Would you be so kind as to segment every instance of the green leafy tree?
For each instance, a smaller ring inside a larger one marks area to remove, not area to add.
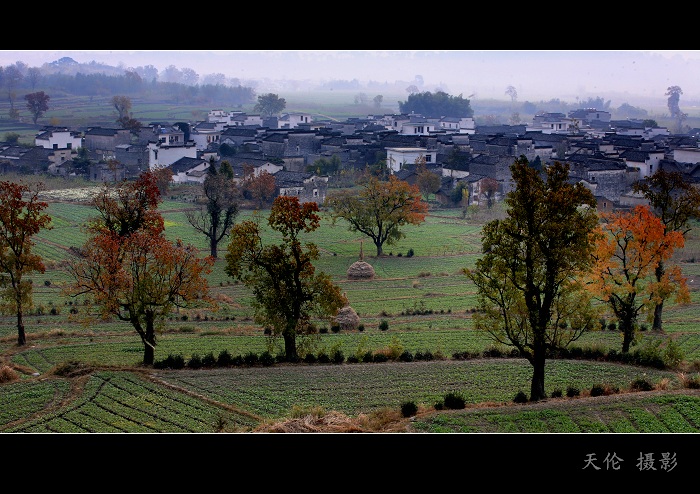
[[[211,272],[213,258],[200,259],[196,247],[182,244],[179,239],[173,242],[166,238],[163,218],[156,209],[161,199],[154,173],[146,172],[133,182],[123,182],[114,187],[106,184],[92,202],[99,215],[86,223],[88,236],[80,259],[69,263],[67,268],[74,281],[65,290],[72,296],[91,296],[101,318],[113,317],[131,323],[144,345],[143,365],[152,365],[154,361],[157,329],[162,328],[166,317],[177,307],[188,307],[209,301],[206,275]],[[88,314],[88,322],[92,315]]]
[[[417,175],[416,184],[424,197],[428,199],[431,194],[434,194],[440,190],[441,184],[441,176],[427,169],[425,157],[421,156],[416,159],[416,173]]]
[[[383,244],[392,245],[406,236],[401,227],[411,224],[416,225],[423,223],[429,206],[422,200],[421,193],[417,186],[409,184],[393,175],[386,181],[370,175],[364,179],[359,191],[351,190],[342,190],[328,194],[325,203],[331,210],[333,224],[339,219],[345,220],[349,225],[349,230],[359,232],[371,238],[376,248],[377,256],[383,255]]]
[[[12,312],[16,314],[18,335],[17,344],[21,346],[27,344],[23,316],[24,312],[32,306],[32,282],[23,278],[26,274],[37,272],[44,273],[45,267],[40,256],[32,252],[33,242],[31,238],[43,229],[50,229],[51,218],[42,211],[48,207],[47,203],[39,200],[39,193],[43,187],[39,183],[33,191],[28,185],[3,180],[0,184],[0,300],[5,302],[0,307],[3,312]]]
[[[315,231],[319,226],[318,204],[314,202],[300,203],[298,197],[278,196],[273,203],[268,220],[269,226],[281,235],[282,241],[277,245],[262,245],[260,221],[243,221],[233,227],[226,257],[227,264],[225,270],[228,275],[242,282],[253,291],[255,319],[258,324],[272,329],[272,337],[283,337],[286,361],[298,361],[297,346],[297,337],[314,333],[315,329],[311,317],[332,318],[347,302],[339,287],[332,283],[330,276],[322,272],[317,273],[313,264],[319,257],[318,247],[313,242],[302,245],[301,234]]]
[[[48,102],[51,97],[43,92],[45,91],[40,91],[34,93],[26,94],[25,99],[27,102],[27,107],[32,116],[33,122],[36,126],[37,121],[49,108]]]
[[[254,107],[254,111],[259,112],[264,117],[268,117],[279,114],[281,112],[286,108],[286,100],[273,93],[269,93],[258,96],[257,103]]]
[[[445,116],[463,118],[472,117],[474,112],[470,105],[470,101],[464,98],[460,95],[456,97],[448,94],[443,91],[437,91],[434,93],[428,91],[420,93],[413,93],[409,95],[407,101],[398,103],[401,113],[409,113],[413,112],[427,117],[440,118]]]
[[[222,163],[220,172],[215,174],[208,174],[202,185],[202,190],[205,200],[204,206],[196,210],[186,212],[186,217],[191,226],[208,238],[210,254],[213,258],[218,258],[218,244],[229,235],[230,230],[234,223],[239,211],[240,192],[236,183],[225,171]]]
[[[598,222],[595,197],[583,185],[569,183],[569,167],[557,161],[545,169],[546,180],[522,155],[510,167],[515,189],[506,196],[507,218],[487,222],[482,231],[482,256],[476,262],[475,269],[463,269],[477,289],[478,311],[474,317],[475,327],[486,332],[498,343],[516,348],[521,356],[529,361],[533,368],[530,396],[531,402],[545,398],[545,361],[549,353],[566,346],[597,324],[596,312],[581,280],[592,261],[592,237]]]
[[[650,176],[643,180],[635,182],[632,186],[633,191],[641,193],[647,198],[654,213],[660,218],[666,232],[676,231],[681,233],[684,239],[691,230],[691,220],[700,219],[700,191],[679,172],[670,172],[660,169]],[[665,297],[660,296],[655,306],[652,329],[662,331],[662,316]],[[663,280],[666,273],[665,261],[660,259],[655,269],[655,276],[658,283]]]
[[[89,173],[89,169],[91,162],[89,155],[88,149],[85,147],[80,147],[77,151],[77,155],[73,157],[72,161],[74,169],[77,175],[85,176]]]

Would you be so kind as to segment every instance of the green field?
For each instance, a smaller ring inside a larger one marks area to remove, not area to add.
[[[94,211],[80,202],[51,201],[48,209],[54,228],[36,235],[36,251],[46,260],[47,272],[33,276],[35,308],[25,316],[27,346],[17,347],[15,320],[8,315],[0,318],[0,360],[22,370],[21,380],[0,385],[4,406],[0,412],[0,432],[244,432],[295,416],[300,410],[335,411],[359,422],[369,416],[393,416],[394,432],[697,432],[700,428],[700,395],[684,383],[697,376],[700,361],[699,298],[700,266],[695,260],[700,249],[696,228],[692,230],[685,248],[674,256],[691,282],[691,304],[681,306],[666,304],[663,333],[641,331],[637,349],[675,342],[683,353],[683,368],[661,369],[586,359],[548,360],[546,382],[547,394],[573,387],[581,392],[580,397],[552,398],[544,411],[512,403],[519,390],[528,394],[532,367],[522,358],[479,358],[495,345],[488,335],[473,328],[471,316],[477,291],[461,270],[473,266],[479,254],[481,221],[464,218],[458,209],[432,209],[423,225],[406,227],[406,238],[393,246],[385,246],[385,256],[377,258],[368,239],[349,231],[342,222],[333,226],[324,212],[320,228],[305,238],[318,245],[322,254],[316,268],[328,273],[341,288],[360,317],[361,330],[322,333],[304,342],[304,352],[330,354],[339,350],[346,357],[385,352],[431,355],[431,359],[411,361],[259,365],[177,370],[147,369],[140,366],[144,349],[133,327],[118,321],[83,321],[86,309],[81,300],[69,299],[62,290],[70,280],[62,264],[86,239],[81,227]],[[178,354],[187,360],[226,352],[234,356],[282,352],[281,342],[269,340],[253,321],[249,290],[224,275],[224,246],[209,278],[211,293],[219,299],[218,309],[185,309],[169,317],[157,340],[156,361]],[[205,236],[197,235],[186,220],[184,210],[193,204],[177,200],[189,191],[177,189],[161,206],[169,239],[181,238],[207,255]],[[574,344],[581,349],[619,350],[622,341],[617,331],[603,330],[586,334]],[[347,268],[359,258],[361,244],[365,260],[375,268],[376,278],[368,281],[347,280]],[[465,397],[466,410],[438,410],[433,406],[452,391]],[[592,409],[590,389],[600,384],[619,400]],[[417,403],[420,413],[409,422],[395,415],[406,400]],[[631,388],[633,380],[647,380],[655,390],[649,394]],[[56,370],[80,363],[89,370],[66,375]],[[266,229],[263,241],[275,241],[274,233]],[[251,217],[252,211],[242,211],[237,222]],[[317,321],[319,327],[329,329],[330,321]],[[475,358],[455,359],[466,352]]]

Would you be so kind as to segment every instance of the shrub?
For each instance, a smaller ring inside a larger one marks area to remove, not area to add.
[[[334,350],[331,357],[331,361],[335,364],[341,364],[345,361],[345,357],[341,349],[337,349],[335,350]]]
[[[303,361],[306,363],[311,364],[313,364],[317,362],[318,360],[316,356],[312,353],[307,353],[304,357]]]
[[[436,402],[434,406],[435,410],[443,410],[444,408],[444,403],[441,401],[437,402]]]
[[[202,359],[202,366],[207,367],[212,367],[216,366],[216,358],[212,352],[207,353]]]
[[[331,326],[331,330],[333,333],[337,333],[341,330],[341,326],[338,324],[334,324]]]
[[[185,367],[185,361],[183,355],[177,355],[169,354],[165,359],[158,361],[154,362],[154,368],[163,369],[181,369]]]
[[[193,354],[187,363],[187,367],[194,369],[198,369],[202,367],[203,366],[201,357],[197,354]]]
[[[374,356],[372,352],[373,351],[366,351],[362,357],[361,361],[370,363],[374,361]]]
[[[323,326],[319,329],[319,333],[324,334],[328,333],[328,327],[324,326]]]
[[[668,368],[677,369],[685,358],[684,354],[679,345],[675,339],[669,339],[666,345],[666,347],[663,353],[663,359],[664,365]]]
[[[653,385],[647,379],[643,378],[636,378],[631,384],[631,389],[635,391],[649,391],[653,390]]]
[[[373,355],[373,361],[376,362],[386,362],[390,359],[389,358],[386,354],[382,353],[378,353]]]
[[[524,403],[528,402],[528,398],[526,394],[521,390],[520,389],[513,399],[514,404],[515,403]]]
[[[388,320],[382,319],[379,324],[379,328],[381,331],[385,331],[388,330],[389,326]]]
[[[253,366],[254,365],[258,363],[259,363],[259,356],[253,352],[249,350],[243,357],[243,361],[245,365]]]
[[[275,358],[269,351],[265,351],[260,355],[259,360],[259,362],[264,366],[270,366],[274,364],[275,362]]]
[[[554,389],[551,394],[551,398],[560,398],[564,395],[563,394],[562,390],[558,389]]]
[[[359,363],[359,359],[357,356],[353,355],[349,355],[346,360],[347,363]]]
[[[450,409],[465,409],[465,401],[464,397],[454,392],[448,392],[444,397],[443,401],[445,408]]]
[[[594,397],[601,396],[605,394],[605,389],[603,385],[598,384],[594,385],[593,385],[590,391],[590,396]]]
[[[220,367],[226,367],[231,365],[232,363],[232,357],[228,350],[224,349],[219,354],[217,361],[217,366]]]
[[[413,248],[409,248],[406,255],[408,257],[412,257],[414,256],[414,252]]]
[[[409,362],[413,361],[413,355],[410,351],[406,350],[404,350],[399,357],[399,360],[403,362]]]
[[[700,375],[696,376],[694,376],[683,380],[684,387],[688,388],[689,389],[700,389]]]
[[[577,388],[572,386],[568,386],[566,392],[566,396],[570,398],[579,396],[581,391]]]
[[[359,332],[363,332],[365,329],[365,328],[364,324],[359,324],[357,329],[358,329]]]
[[[416,404],[413,402],[406,402],[401,405],[401,412],[403,417],[410,417],[416,415],[418,409]]]
[[[330,358],[328,354],[324,351],[320,351],[317,356],[317,361],[320,363],[330,363]]]

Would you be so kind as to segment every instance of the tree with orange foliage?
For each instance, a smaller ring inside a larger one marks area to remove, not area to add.
[[[26,337],[23,316],[24,312],[32,306],[32,280],[25,280],[24,275],[33,272],[44,273],[45,267],[40,256],[32,253],[33,242],[31,237],[43,229],[50,229],[51,217],[42,212],[49,205],[39,200],[38,196],[42,187],[40,183],[33,191],[28,185],[2,181],[0,185],[0,298],[6,302],[0,308],[5,312],[14,312],[17,318],[18,346],[26,345]]]
[[[205,275],[210,272],[213,260],[210,256],[202,260],[193,246],[185,246],[179,239],[174,243],[165,238],[164,220],[156,208],[161,200],[155,173],[146,172],[135,182],[123,182],[114,188],[107,184],[92,202],[100,215],[87,223],[88,238],[84,246],[82,259],[69,263],[68,270],[75,281],[67,289],[72,296],[91,295],[101,317],[114,317],[132,324],[144,344],[143,365],[152,365],[154,361],[157,328],[164,323],[166,316],[176,307],[185,307],[208,300],[208,287]]]
[[[600,228],[603,234],[596,241],[589,287],[598,297],[610,307],[617,318],[623,335],[622,352],[626,354],[635,340],[637,321],[640,314],[646,312],[653,318],[653,310],[659,300],[668,299],[674,292],[676,302],[681,303],[689,302],[688,288],[679,266],[668,266],[660,280],[656,280],[655,273],[659,263],[668,261],[676,248],[684,247],[684,237],[680,231],[666,230],[663,222],[646,206],[638,205],[630,212],[603,213]]]
[[[651,208],[664,224],[666,231],[680,231],[684,237],[691,231],[690,220],[700,218],[700,190],[680,172],[660,169],[652,175],[634,183],[632,187],[635,192],[640,192],[648,199]],[[664,299],[660,297],[655,307],[652,329],[662,331],[662,318]],[[657,281],[661,281],[665,273],[664,261],[660,261],[657,266],[655,273]]]
[[[346,298],[325,272],[316,273],[313,262],[319,258],[319,249],[313,242],[302,245],[300,237],[302,232],[309,233],[317,229],[320,223],[319,208],[316,202],[300,203],[297,196],[279,196],[273,202],[268,220],[270,227],[282,235],[282,244],[262,246],[259,221],[246,220],[236,225],[231,230],[231,239],[227,248],[225,273],[242,282],[254,292],[255,322],[271,329],[273,337],[283,336],[285,350],[286,361],[294,362],[298,360],[296,337],[316,333],[310,317],[334,317],[346,303]]]
[[[264,170],[260,174],[256,175],[253,173],[246,173],[242,185],[244,194],[254,201],[259,209],[264,208],[274,197],[276,189],[275,179],[272,174]],[[244,164],[244,170],[246,169]]]
[[[425,221],[428,205],[423,201],[419,188],[399,179],[391,174],[386,182],[374,176],[366,175],[360,191],[352,190],[343,190],[329,194],[326,198],[325,205],[331,209],[333,223],[342,218],[349,223],[349,230],[362,233],[371,238],[376,247],[377,257],[383,255],[383,244],[392,245],[407,235],[400,228],[409,224],[418,225]]]

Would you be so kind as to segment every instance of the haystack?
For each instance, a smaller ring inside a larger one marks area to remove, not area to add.
[[[368,263],[363,260],[363,254],[362,243],[361,241],[360,255],[359,260],[355,262],[348,268],[347,275],[348,279],[355,279],[370,280],[374,278],[375,274],[374,268]]]
[[[335,318],[336,322],[342,330],[354,330],[358,328],[360,319],[358,315],[354,309],[348,305],[340,309],[337,314]]]

